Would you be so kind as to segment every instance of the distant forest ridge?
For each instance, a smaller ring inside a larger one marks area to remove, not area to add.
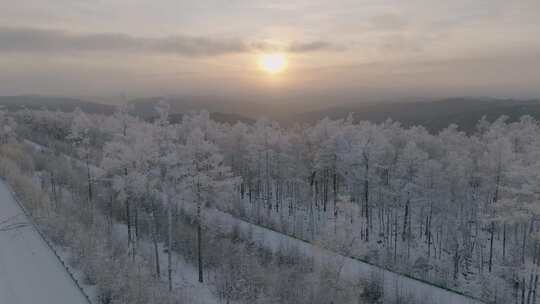
[[[292,125],[296,123],[314,123],[326,117],[333,119],[346,118],[351,112],[356,122],[364,120],[379,123],[389,119],[400,122],[403,126],[408,127],[420,125],[432,132],[437,132],[452,124],[458,125],[460,130],[471,133],[474,129],[478,121],[484,117],[489,121],[493,121],[503,115],[508,116],[509,122],[516,121],[520,116],[529,115],[540,120],[540,99],[521,100],[511,99],[473,98],[462,97],[430,101],[361,103],[349,103],[345,105],[333,106],[320,110],[280,115],[277,119],[282,125]],[[183,113],[193,110],[208,110],[213,120],[224,123],[232,123],[241,122],[251,124],[259,117],[276,118],[271,109],[258,109],[259,114],[243,113],[237,103],[227,110],[227,101],[214,100],[210,98],[168,97],[153,97],[144,99],[135,99],[130,101],[134,106],[134,115],[150,120],[156,117],[155,107],[160,100],[164,100],[170,104],[172,114],[170,118],[173,123],[180,121]],[[0,96],[0,106],[11,111],[26,108],[55,110],[70,112],[78,107],[86,113],[110,115],[115,111],[115,105],[82,100],[77,98],[61,97],[51,97],[36,95],[20,95],[18,96]]]

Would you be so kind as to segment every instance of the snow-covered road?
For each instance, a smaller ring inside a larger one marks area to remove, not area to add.
[[[88,304],[86,299],[55,255],[40,236],[30,223],[4,183],[0,180],[0,304],[31,304],[35,303],[46,304]]]

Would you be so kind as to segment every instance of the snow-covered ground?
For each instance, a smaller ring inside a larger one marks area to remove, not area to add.
[[[215,209],[205,209],[205,223],[210,226],[217,227],[223,231],[230,230],[235,226],[243,233],[244,237],[249,237],[261,246],[276,251],[280,248],[297,248],[306,256],[313,257],[316,267],[320,268],[332,261],[341,266],[341,276],[350,280],[361,279],[370,280],[376,277],[383,281],[384,297],[385,301],[394,300],[396,296],[413,298],[413,303],[426,304],[478,304],[482,302],[460,294],[380,268],[320,247],[263,227],[247,222]]]
[[[0,182],[0,303],[13,304],[29,304],[33,303],[48,304],[58,304],[62,303],[77,304],[88,304],[86,299],[59,260],[34,228],[12,196],[10,192],[3,182]]]

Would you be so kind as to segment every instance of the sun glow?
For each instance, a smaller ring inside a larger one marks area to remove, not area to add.
[[[278,53],[274,53],[270,54],[262,54],[259,58],[258,63],[261,70],[270,74],[277,74],[284,71],[287,67],[287,61],[284,54]]]

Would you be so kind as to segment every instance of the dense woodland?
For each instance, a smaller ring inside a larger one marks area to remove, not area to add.
[[[97,284],[99,303],[205,303],[197,293],[197,287],[179,286],[175,261],[180,257],[197,270],[194,285],[208,285],[212,295],[224,303],[383,303],[384,292],[376,277],[366,280],[344,278],[338,260],[319,266],[310,255],[293,248],[269,249],[250,241],[249,232],[230,223],[218,225],[220,214],[272,230],[335,252],[492,303],[536,303],[540,252],[538,214],[540,210],[540,123],[527,115],[509,124],[503,116],[492,123],[482,119],[473,134],[464,134],[454,124],[434,135],[422,127],[404,128],[392,121],[376,124],[365,122],[355,123],[352,116],[339,120],[324,119],[313,125],[299,125],[285,128],[270,120],[260,119],[253,124],[224,124],[213,122],[205,111],[184,115],[179,123],[169,123],[169,106],[160,103],[158,118],[151,122],[141,120],[131,115],[129,106],[122,106],[111,116],[85,114],[79,110],[69,113],[40,110],[22,110],[2,115],[0,172],[9,181],[13,171],[39,181],[45,200],[30,209],[40,214],[39,220],[57,243],[68,248],[90,284]],[[408,303],[405,295],[392,299],[398,303]],[[4,169],[12,163],[20,169]]]

